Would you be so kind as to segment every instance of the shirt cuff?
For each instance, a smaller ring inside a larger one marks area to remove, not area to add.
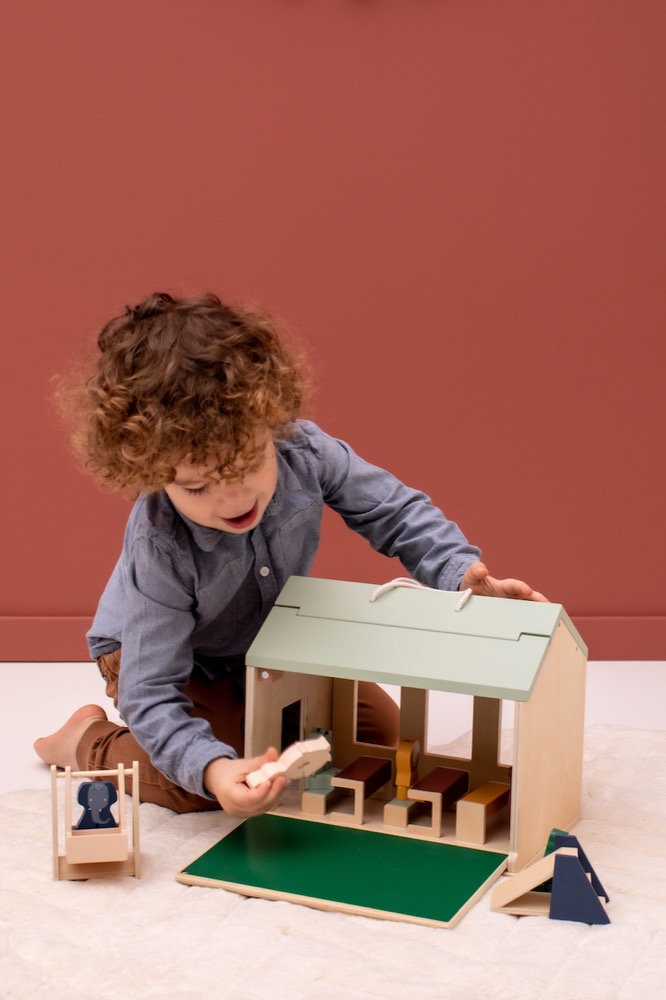
[[[204,785],[204,773],[207,766],[214,760],[220,758],[238,759],[238,755],[234,748],[215,739],[203,737],[197,740],[191,745],[183,756],[180,769],[182,777],[179,782],[186,789],[214,802],[216,797],[208,792]]]
[[[451,560],[446,566],[438,581],[438,589],[450,591],[458,591],[463,576],[469,566],[473,563],[479,560],[479,556],[472,556],[470,555]]]

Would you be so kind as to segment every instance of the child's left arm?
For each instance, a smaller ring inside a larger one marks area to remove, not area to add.
[[[459,590],[471,589],[473,593],[482,596],[490,596],[534,601],[547,602],[547,598],[539,592],[535,591],[525,582],[511,578],[500,580],[492,577],[484,563],[476,561],[468,566],[460,582]]]

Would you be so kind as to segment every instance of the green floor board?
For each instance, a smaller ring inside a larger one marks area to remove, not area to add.
[[[505,867],[506,855],[411,838],[277,816],[268,814],[246,821],[179,873],[178,880],[199,885],[201,880],[253,895],[276,894],[285,898],[296,898],[311,905],[334,904],[335,908],[372,911],[388,916],[401,916],[421,922],[449,924]]]

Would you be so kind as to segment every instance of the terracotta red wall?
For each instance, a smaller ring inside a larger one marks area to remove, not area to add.
[[[284,316],[305,340],[320,375],[315,417],[331,432],[350,440],[360,453],[428,491],[483,549],[492,573],[525,577],[573,614],[595,658],[666,658],[666,588],[664,582],[664,119],[666,8],[661,0],[511,0],[254,2],[154,0],[49,4],[4,0],[2,89],[8,100],[3,124],[2,345],[3,528],[0,656],[5,659],[75,659],[86,655],[82,636],[118,550],[128,507],[76,471],[47,402],[49,378],[77,352],[81,340],[117,311],[155,288],[187,292],[210,288],[234,300],[255,300]],[[382,582],[399,572],[329,517],[318,575]]]

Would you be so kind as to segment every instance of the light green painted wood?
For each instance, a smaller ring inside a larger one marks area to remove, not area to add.
[[[558,621],[562,621],[586,655],[587,650],[561,605],[472,596],[459,613],[454,610],[461,596],[457,593],[399,588],[383,593],[374,603],[370,599],[377,588],[373,585],[291,576],[247,654],[247,666],[445,691],[527,702]]]
[[[275,606],[272,610],[245,658],[248,666],[324,676],[397,684],[403,686],[457,692],[495,698],[527,701],[550,641],[546,636],[523,635],[518,641],[407,628],[400,625],[382,625],[300,616],[295,609]]]
[[[218,885],[250,896],[287,899],[317,907],[378,916],[391,914],[420,923],[453,926],[492,881],[496,880],[506,867],[506,854],[422,840],[268,814],[248,819],[175,876],[182,883],[198,885]]]
[[[378,587],[366,584],[293,576],[285,584],[275,604],[280,606],[298,608],[299,616],[389,625],[502,639],[517,640],[523,633],[551,637],[558,622],[562,619],[580,647],[586,653],[585,645],[561,605],[557,604],[472,596],[460,612],[454,611],[461,594],[434,590],[398,588],[384,593],[372,604],[369,599]]]

